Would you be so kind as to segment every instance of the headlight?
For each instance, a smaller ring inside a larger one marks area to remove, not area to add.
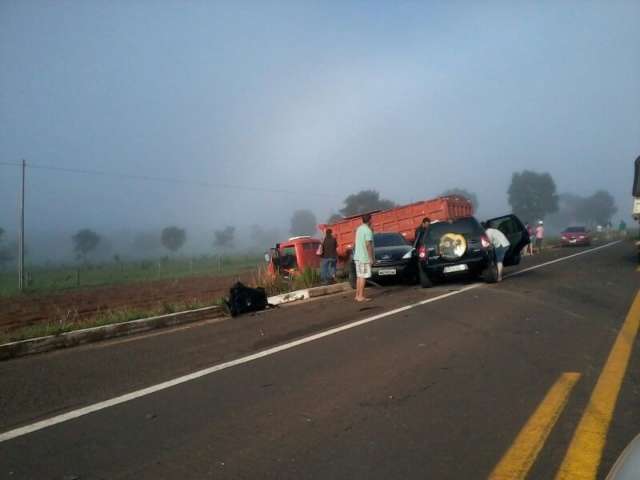
[[[402,259],[408,259],[412,258],[412,257],[414,250],[413,248],[407,252],[403,255]]]

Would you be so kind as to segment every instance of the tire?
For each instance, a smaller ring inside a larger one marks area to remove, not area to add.
[[[355,290],[356,288],[356,283],[357,279],[355,267],[355,264],[353,260],[348,261],[349,268],[348,266],[348,281],[350,285],[351,288]]]
[[[433,282],[428,275],[422,268],[423,267],[418,266],[418,277],[420,285],[423,288],[429,288],[433,286]]]
[[[513,261],[511,265],[519,265],[521,261],[521,255],[519,254],[513,257]]]
[[[498,271],[497,266],[495,262],[491,262],[488,267],[487,267],[483,273],[484,280],[488,283],[497,283],[498,279]]]

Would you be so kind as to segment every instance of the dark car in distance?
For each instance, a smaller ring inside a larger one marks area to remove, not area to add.
[[[561,246],[569,246],[573,245],[580,246],[589,246],[591,243],[591,236],[589,232],[586,227],[582,226],[572,226],[567,228],[561,232]]]
[[[462,275],[483,276],[487,282],[495,282],[497,278],[494,250],[480,222],[475,217],[466,217],[451,221],[437,222],[431,224],[426,234],[418,241],[416,257],[418,279],[422,287],[430,287],[435,282]],[[526,228],[514,214],[491,219],[486,222],[488,226],[502,231],[509,240],[511,244],[505,256],[504,265],[517,265],[520,261],[520,252],[530,241]]]
[[[374,233],[373,240],[375,260],[372,266],[372,281],[384,279],[391,280],[407,280],[415,277],[415,268],[412,261],[412,254],[414,249],[400,233],[390,232],[383,233]],[[349,280],[353,287],[356,281],[355,264],[351,262],[349,273]]]

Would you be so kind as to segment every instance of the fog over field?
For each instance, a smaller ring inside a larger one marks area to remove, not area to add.
[[[347,195],[371,188],[396,204],[430,198],[450,188],[463,188],[478,195],[480,218],[510,212],[507,194],[513,173],[528,170],[551,173],[558,192],[589,196],[599,189],[610,192],[618,208],[611,221],[630,220],[632,163],[640,153],[640,1],[583,2],[321,2],[36,1],[0,2],[0,227],[6,231],[4,242],[14,239],[18,224],[19,168],[13,164],[27,160],[26,227],[30,261],[72,259],[71,235],[86,227],[102,234],[105,257],[126,251],[132,255],[135,236],[173,225],[187,229],[186,252],[213,252],[214,231],[233,225],[237,248],[263,250],[274,237],[288,234],[293,211],[309,208],[321,223],[340,210]]]

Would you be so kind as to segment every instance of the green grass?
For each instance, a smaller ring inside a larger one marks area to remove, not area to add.
[[[108,310],[91,317],[83,319],[78,318],[77,311],[59,312],[56,318],[48,322],[25,327],[9,332],[0,332],[0,344],[28,339],[61,334],[67,332],[106,325],[122,323],[134,320],[212,306],[224,306],[224,299],[216,299],[209,301],[199,301],[195,300],[175,303],[166,303],[155,308],[145,309],[137,309],[129,308]]]
[[[252,270],[259,264],[264,263],[263,257],[252,255],[225,257],[220,264],[216,257],[204,256],[191,259],[185,258],[136,261],[118,263],[114,262],[88,266],[65,266],[55,267],[27,266],[26,272],[30,281],[25,289],[26,293],[50,292],[73,289],[80,287],[110,285],[166,279],[174,279],[195,276],[216,276],[231,275]],[[19,293],[16,271],[5,271],[0,273],[0,296],[11,296]]]

